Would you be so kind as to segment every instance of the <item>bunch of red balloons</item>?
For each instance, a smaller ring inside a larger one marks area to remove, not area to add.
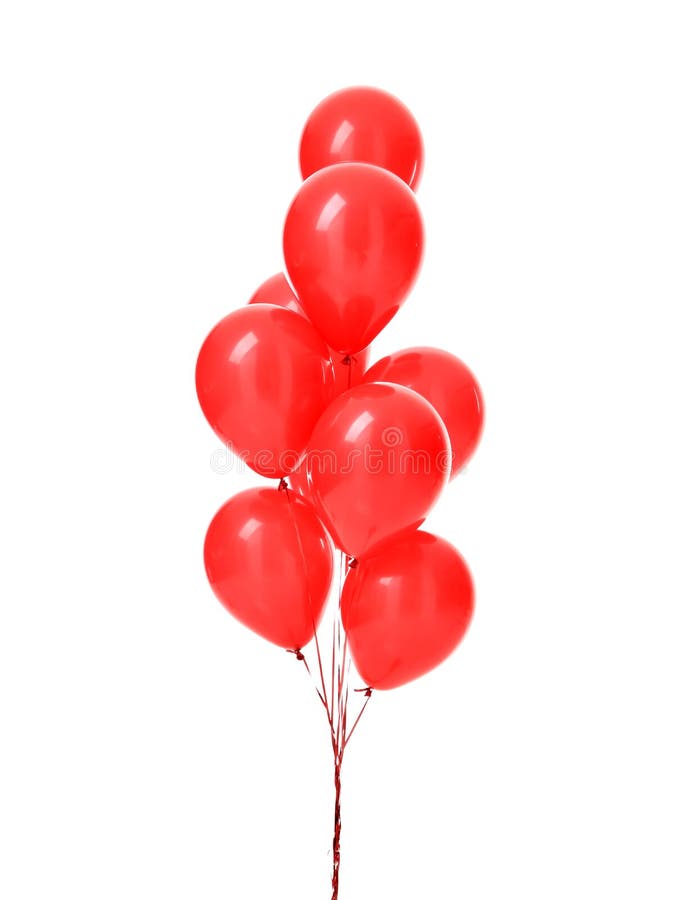
[[[352,88],[332,94],[314,110],[304,128],[300,148],[302,183],[288,210],[283,232],[285,272],[265,280],[246,305],[221,319],[204,341],[197,360],[196,385],[201,407],[214,432],[258,474],[279,483],[242,492],[222,505],[207,530],[204,555],[208,579],[219,600],[239,621],[274,643],[298,653],[316,634],[333,579],[334,547],[347,556],[339,610],[351,656],[366,685],[374,689],[395,688],[427,672],[451,653],[466,632],[473,610],[473,580],[461,555],[446,540],[419,529],[437,498],[474,452],[483,426],[483,401],[475,377],[462,361],[442,350],[425,347],[402,348],[367,367],[370,343],[399,311],[414,283],[423,257],[424,227],[414,191],[422,173],[423,149],[419,129],[409,110],[393,96],[372,88]]]

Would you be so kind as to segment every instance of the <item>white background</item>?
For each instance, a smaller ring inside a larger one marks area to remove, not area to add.
[[[446,665],[418,683],[375,697],[348,753],[345,775],[343,899],[674,898],[678,895],[676,735],[676,304],[677,178],[675,5],[669,2],[526,2],[402,3],[48,2],[9,1],[0,13],[0,383],[2,387],[0,702],[0,893],[5,899],[329,898],[332,787],[330,749],[321,709],[299,663],[238,627],[211,595],[200,562],[204,530],[218,505],[257,477],[212,472],[209,457],[219,446],[200,414],[193,388],[194,357],[206,332],[281,266],[281,225],[298,183],[296,145],[307,113],[329,91],[354,83],[376,84],[402,97],[425,133],[427,159],[419,196],[429,236],[423,273],[407,305],[376,342],[374,357],[417,342],[439,345],[465,358],[483,384],[488,411],[483,443],[467,472],[450,486],[428,523],[462,549],[476,576],[479,608],[469,637]]]

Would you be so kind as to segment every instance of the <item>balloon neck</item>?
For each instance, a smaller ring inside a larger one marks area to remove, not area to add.
[[[353,371],[354,365],[358,363],[355,357],[347,354],[342,360],[342,365],[347,366],[347,389],[349,389],[353,386],[352,382],[354,373]]]

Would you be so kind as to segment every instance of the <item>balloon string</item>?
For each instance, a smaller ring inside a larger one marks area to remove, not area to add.
[[[337,621],[335,616],[333,623],[332,648],[332,654],[331,675],[332,679],[331,686],[331,712],[330,716],[332,729],[334,730],[335,698],[335,666],[337,637]]]
[[[363,689],[365,695],[365,699],[361,709],[348,734],[344,743],[344,749],[348,745],[349,741],[355,730],[364,712],[369,700],[372,695],[372,688]]]
[[[342,551],[340,557],[337,604],[334,612],[332,642],[331,691],[328,695],[315,618],[311,612],[311,617],[321,688],[315,687],[316,692],[325,710],[330,729],[334,766],[334,783],[335,787],[332,881],[332,900],[338,900],[341,853],[341,775],[345,750],[363,715],[373,690],[369,687],[356,690],[366,695],[363,704],[352,725],[348,729],[349,687],[349,678],[351,667],[351,659],[347,652],[348,644],[341,620],[341,596],[347,575],[358,563]],[[308,586],[308,566],[288,486],[285,480],[281,478],[278,490],[285,491]],[[303,663],[310,678],[314,680],[309,664],[300,648],[287,650]],[[311,607],[310,594],[307,589],[307,601]]]
[[[350,355],[346,355],[342,360],[342,364],[348,366],[347,389],[350,389],[352,385],[352,372],[353,366],[356,361],[354,357]]]
[[[333,862],[332,885],[332,900],[338,900],[340,863],[341,859],[340,852],[341,820],[341,759],[335,765],[334,779],[335,783],[334,835],[333,840]]]

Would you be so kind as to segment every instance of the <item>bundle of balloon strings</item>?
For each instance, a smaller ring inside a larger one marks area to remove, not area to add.
[[[204,564],[212,589],[225,608],[243,624],[296,657],[313,677],[304,649],[311,643],[317,690],[331,734],[335,785],[332,898],[339,894],[342,762],[373,691],[394,689],[432,670],[456,648],[470,623],[474,602],[473,581],[464,559],[447,540],[420,529],[433,504],[475,451],[482,430],[484,401],[470,368],[450,352],[430,347],[402,348],[369,365],[370,344],[397,313],[414,284],[422,260],[424,232],[415,192],[422,171],[423,151],[420,131],[410,111],[391,94],[369,87],[344,89],[324,99],[309,116],[299,144],[302,183],[288,211],[282,232],[286,273],[274,274],[258,288],[247,304],[221,319],[204,341],[197,360],[196,383],[200,406],[216,435],[255,472],[274,483],[237,493],[220,508],[209,526],[204,543]],[[330,596],[337,556],[340,599],[334,609],[331,647],[322,653],[317,631]],[[360,688],[349,687],[352,664],[362,680]],[[348,700],[356,689],[363,696],[350,713]]]

